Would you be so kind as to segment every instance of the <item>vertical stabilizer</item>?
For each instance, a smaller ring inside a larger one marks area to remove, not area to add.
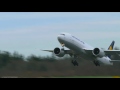
[[[108,50],[113,50],[114,45],[115,41],[112,41],[112,42],[108,48]],[[111,55],[108,55],[109,58],[111,58]]]
[[[114,45],[115,41],[112,41],[112,42],[108,48],[108,50],[113,50]]]

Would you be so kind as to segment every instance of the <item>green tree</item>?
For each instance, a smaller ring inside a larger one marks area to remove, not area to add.
[[[17,60],[24,60],[24,56],[21,54],[20,54],[16,51],[15,51],[12,56],[12,59]]]
[[[0,67],[2,67],[6,65],[10,62],[10,58],[11,54],[9,52],[5,51],[4,51],[0,53]]]
[[[40,61],[41,59],[40,55],[39,57],[38,57],[34,55],[31,55],[27,57],[27,61]]]

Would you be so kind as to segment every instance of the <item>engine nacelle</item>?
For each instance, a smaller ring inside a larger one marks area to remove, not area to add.
[[[94,48],[92,52],[94,56],[101,57],[105,56],[105,53],[103,49],[98,48]]]
[[[57,47],[57,48],[54,49],[54,54],[59,57],[63,57],[65,54],[64,50]]]

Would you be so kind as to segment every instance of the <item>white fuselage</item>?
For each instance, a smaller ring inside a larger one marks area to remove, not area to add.
[[[64,33],[59,35],[58,36],[58,40],[60,43],[64,43],[65,47],[66,47],[73,51],[77,54],[80,55],[78,56],[84,59],[92,61],[92,60],[96,60],[101,64],[108,65],[112,65],[114,64],[110,62],[111,59],[107,56],[101,57],[103,58],[98,57],[90,56],[88,52],[87,54],[85,50],[84,49],[84,48],[87,49],[92,49],[93,51],[94,47],[91,46],[79,39],[72,35],[68,33]]]

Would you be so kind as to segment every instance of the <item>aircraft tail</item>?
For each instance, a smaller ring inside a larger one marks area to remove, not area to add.
[[[113,50],[114,45],[115,41],[112,41],[112,42],[108,48],[108,50]],[[108,55],[109,58],[111,58],[111,55]]]
[[[112,42],[108,48],[108,50],[113,50],[114,45],[115,41],[112,41]]]

